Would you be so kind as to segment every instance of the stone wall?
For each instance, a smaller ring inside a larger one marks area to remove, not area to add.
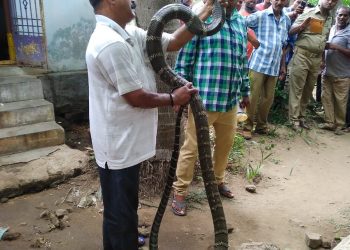
[[[88,77],[86,71],[75,71],[77,72],[57,73],[50,73],[40,77],[43,85],[44,95],[45,99],[46,99],[54,104],[55,112],[55,116],[60,116],[68,120],[75,121],[88,119]]]

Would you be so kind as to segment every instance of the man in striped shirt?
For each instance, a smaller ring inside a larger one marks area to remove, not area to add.
[[[186,79],[193,82],[193,85],[199,90],[199,94],[202,99],[207,112],[209,125],[213,125],[215,132],[215,150],[213,158],[214,162],[214,170],[220,194],[228,198],[234,198],[233,194],[224,183],[225,170],[227,165],[229,152],[232,146],[236,127],[236,120],[237,106],[242,96],[243,99],[240,105],[244,106],[249,103],[249,87],[248,68],[246,52],[247,40],[247,29],[245,25],[243,17],[235,10],[235,0],[229,0],[229,4],[232,12],[219,32],[213,36],[200,38],[196,37],[181,50],[178,56],[175,70]],[[188,187],[193,179],[194,167],[198,153],[196,131],[192,112],[189,109],[189,116],[186,128],[185,137],[185,141],[181,149],[176,173],[177,177],[177,181],[173,183],[174,191],[174,195],[172,206],[174,214],[182,216],[186,214],[185,195],[186,197]],[[211,21],[209,17],[208,22]]]
[[[248,118],[244,127],[243,136],[247,139],[251,139],[254,122],[256,119],[256,123],[255,133],[265,134],[268,132],[267,123],[267,119],[269,111],[273,102],[276,83],[279,76],[283,77],[286,71],[285,64],[285,56],[282,56],[283,48],[286,44],[289,29],[291,24],[289,18],[282,10],[288,0],[272,0],[272,6],[264,11],[259,11],[251,15],[246,18],[246,23],[249,28],[253,29],[260,44],[258,48],[254,50],[249,62],[249,75],[251,83],[251,89],[250,104],[247,109]]]

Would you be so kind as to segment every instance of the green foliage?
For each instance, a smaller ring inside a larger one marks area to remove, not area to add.
[[[309,0],[308,2],[313,5],[316,6],[317,5],[319,0]]]
[[[268,137],[271,138],[278,138],[280,136],[278,132],[277,131],[277,126],[273,127],[275,128],[269,130],[267,134]]]
[[[201,204],[201,205],[205,203],[207,199],[207,197],[204,189],[200,189],[202,190],[195,190],[190,192],[186,197],[186,202],[188,207],[193,208],[197,208],[195,204]]]
[[[246,177],[249,183],[255,182],[254,181],[256,178],[261,176],[261,170],[262,166],[260,165],[255,166],[257,167],[252,167],[250,163],[246,170]]]
[[[245,140],[241,135],[237,134],[235,136],[234,143],[230,152],[229,157],[229,161],[232,162],[239,162],[239,160],[243,157],[245,150]]]
[[[246,169],[246,178],[250,183],[255,182],[256,182],[257,179],[261,178],[261,172],[263,165],[264,161],[269,158],[272,154],[273,153],[269,153],[267,156],[261,146],[260,149],[261,153],[261,157],[257,165],[254,167],[249,163],[247,168]]]
[[[274,102],[269,114],[269,121],[273,124],[279,124],[283,125],[287,123],[288,119],[288,113],[286,109],[286,108],[288,104],[288,92],[285,90],[278,87],[275,89],[275,93]]]
[[[265,146],[265,150],[271,150],[277,145],[273,143]]]

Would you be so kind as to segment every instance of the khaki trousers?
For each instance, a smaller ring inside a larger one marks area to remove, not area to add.
[[[290,64],[289,87],[289,120],[293,122],[304,118],[306,114],[306,108],[309,101],[312,96],[312,92],[317,81],[317,77],[320,71],[320,66],[322,57],[322,53],[314,54],[316,53],[311,53],[306,50],[296,47],[292,60]]]
[[[215,132],[215,146],[213,156],[213,167],[217,183],[219,184],[224,181],[225,170],[228,162],[228,156],[233,144],[237,121],[237,105],[234,109],[228,112],[207,112],[209,126],[213,125]],[[176,194],[181,195],[187,195],[187,191],[188,187],[192,181],[194,172],[194,167],[198,156],[197,139],[196,130],[192,111],[189,109],[188,119],[185,131],[185,140],[183,145],[180,150],[179,158],[176,171],[177,181],[173,183],[173,187]]]
[[[248,118],[243,129],[251,131],[253,130],[254,121],[255,119],[257,123],[256,130],[263,130],[267,128],[267,121],[268,115],[274,99],[275,87],[277,82],[278,76],[271,76],[267,75],[251,70],[249,72],[249,76],[251,84],[250,93],[250,104],[247,108],[247,112]]]
[[[322,104],[324,108],[325,114],[325,120],[327,123],[334,124],[337,126],[342,127],[345,125],[347,105],[347,103],[349,92],[350,82],[350,78],[340,78],[328,76],[322,76]]]

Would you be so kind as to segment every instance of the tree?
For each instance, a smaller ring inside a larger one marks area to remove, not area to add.
[[[158,115],[159,122],[157,140],[157,150],[156,157],[144,163],[141,169],[141,190],[147,187],[147,192],[155,193],[163,189],[170,160],[173,144],[175,120],[175,116],[174,111],[170,108],[159,108],[159,117]],[[159,9],[168,4],[176,3],[179,1],[173,0],[143,0],[137,2],[137,17],[136,22],[138,26],[146,30],[153,16]],[[157,88],[159,92],[169,92],[170,88],[164,83],[157,78]],[[179,23],[178,21],[172,21],[165,29],[166,32],[173,32],[178,27]],[[173,66],[176,58],[176,53],[167,54],[167,61],[170,66]]]

